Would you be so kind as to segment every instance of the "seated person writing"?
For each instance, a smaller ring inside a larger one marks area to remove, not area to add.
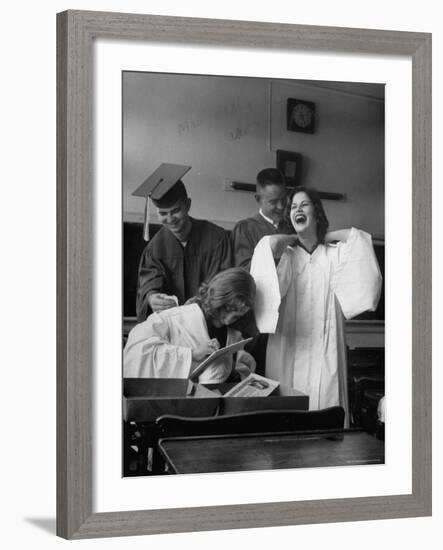
[[[188,378],[195,367],[216,350],[237,340],[239,333],[228,328],[252,309],[255,296],[255,284],[251,275],[241,268],[231,268],[217,274],[209,282],[201,285],[198,295],[193,302],[183,306],[172,308],[150,315],[146,321],[135,326],[129,334],[127,343],[124,350],[124,377],[143,378]],[[233,356],[229,354],[213,362],[199,377],[199,382],[225,382],[233,370]],[[245,365],[253,370],[255,363],[252,357],[245,351],[238,352],[236,368],[241,371]]]

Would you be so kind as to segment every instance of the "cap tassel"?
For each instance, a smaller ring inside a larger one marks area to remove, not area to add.
[[[145,241],[149,241],[150,240],[149,231],[149,195],[146,199],[145,205],[144,220],[143,237]]]

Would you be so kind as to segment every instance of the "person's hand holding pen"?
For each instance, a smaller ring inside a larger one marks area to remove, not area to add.
[[[192,352],[192,357],[193,361],[199,362],[206,358],[206,357],[214,352],[220,348],[220,344],[216,338],[214,338],[193,349]]]

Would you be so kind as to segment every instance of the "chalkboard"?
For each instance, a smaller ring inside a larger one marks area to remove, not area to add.
[[[123,225],[123,315],[126,317],[136,317],[136,293],[138,273],[138,268],[141,255],[147,243],[143,238],[143,223],[133,223],[125,222]],[[152,238],[162,225],[150,224],[150,236]]]

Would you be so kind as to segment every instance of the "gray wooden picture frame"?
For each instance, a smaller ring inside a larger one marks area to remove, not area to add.
[[[421,33],[312,26],[82,11],[67,11],[57,15],[57,383],[57,534],[68,539],[79,538],[197,531],[420,516],[431,515],[431,34]],[[93,513],[92,440],[93,389],[92,384],[93,320],[92,316],[93,224],[93,200],[92,177],[93,166],[92,119],[93,91],[93,43],[96,38],[109,38],[273,49],[331,51],[407,56],[412,59],[413,175],[412,199],[414,207],[412,244],[413,248],[412,413],[412,493],[389,496],[302,501],[103,513]]]

